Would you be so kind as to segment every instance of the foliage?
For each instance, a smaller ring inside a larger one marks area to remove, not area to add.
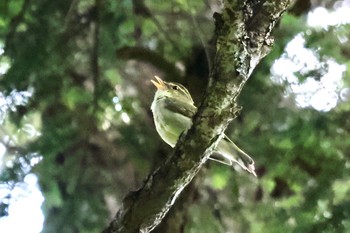
[[[212,14],[221,5],[215,1],[135,1],[128,0],[34,1],[22,0],[1,2],[0,27],[0,44],[5,50],[0,57],[0,68],[7,64],[9,69],[0,76],[0,98],[1,142],[6,148],[1,169],[1,186],[6,185],[10,189],[23,183],[25,175],[32,173],[38,176],[41,191],[45,197],[43,209],[45,216],[44,232],[100,232],[118,209],[121,198],[131,189],[137,188],[147,174],[164,161],[171,150],[159,138],[154,128],[149,108],[155,91],[148,80],[155,75],[185,83],[198,103],[208,81],[208,66],[212,52],[210,43],[214,28]],[[342,42],[349,34],[349,25],[314,28],[307,26],[305,16],[310,9],[305,9],[303,16],[295,16],[292,11],[284,17],[275,33],[275,42],[273,50],[256,69],[244,88],[238,102],[244,107],[241,114],[231,125],[228,133],[241,147],[255,158],[259,179],[254,179],[242,171],[209,162],[187,193],[183,193],[184,208],[174,208],[180,213],[186,213],[180,223],[186,232],[347,232],[350,226],[349,152],[350,148],[349,93],[349,69],[345,71],[337,93],[337,105],[327,112],[299,106],[288,79],[276,78],[271,70],[276,59],[283,57],[288,43],[298,35],[304,35],[306,48],[313,52],[320,63],[331,60],[349,67],[349,43]],[[319,82],[327,70],[327,66],[322,66],[307,72],[302,68],[295,72],[299,85],[309,78]],[[5,215],[10,195],[2,200],[0,212]],[[28,97],[28,102],[17,102],[15,92]],[[3,105],[3,99],[9,100]]]

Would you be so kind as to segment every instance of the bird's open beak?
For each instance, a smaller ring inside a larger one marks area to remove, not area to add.
[[[151,82],[158,88],[156,89],[160,89],[161,90],[166,88],[166,86],[163,80],[158,77],[159,76],[155,76],[153,77],[157,80],[151,80]]]

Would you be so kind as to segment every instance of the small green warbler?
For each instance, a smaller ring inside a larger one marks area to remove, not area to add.
[[[157,88],[151,107],[157,132],[164,141],[172,147],[176,145],[178,139],[181,133],[189,129],[192,124],[192,118],[196,112],[197,109],[188,90],[181,84],[166,82],[155,75],[155,80],[150,80]],[[241,167],[256,176],[253,159],[232,142],[225,134],[224,136],[220,141],[214,153],[215,155],[220,156],[221,160],[211,157],[209,158],[212,160],[223,163],[230,166],[236,163]]]

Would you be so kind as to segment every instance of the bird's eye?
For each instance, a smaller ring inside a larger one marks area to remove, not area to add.
[[[171,87],[173,88],[171,89],[175,90],[179,90],[179,87],[175,85]]]

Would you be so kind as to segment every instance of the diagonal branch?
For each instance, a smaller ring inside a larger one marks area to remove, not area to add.
[[[240,109],[236,104],[236,100],[242,88],[258,62],[269,52],[272,43],[271,32],[285,10],[291,4],[292,0],[278,0],[258,1],[226,0],[222,14],[215,14],[216,24],[216,53],[211,74],[212,82],[207,91],[206,96],[194,118],[194,123],[191,129],[185,134],[181,136],[172,156],[168,159],[166,163],[149,175],[140,189],[128,194],[116,216],[104,233],[119,232],[135,233],[140,232],[149,232],[158,225],[184,188],[193,178],[209,157],[227,126]]]
[[[152,65],[161,71],[162,71],[173,81],[178,81],[182,79],[182,76],[180,70],[172,63],[159,54],[149,49],[141,47],[130,47],[127,46],[120,48],[116,51],[116,55],[120,58],[125,59],[137,59],[135,60],[146,62]]]

